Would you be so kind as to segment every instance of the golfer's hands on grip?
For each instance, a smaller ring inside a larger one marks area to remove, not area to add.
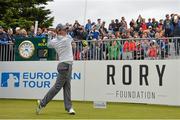
[[[52,38],[56,36],[56,33],[53,31],[48,31],[48,38]]]

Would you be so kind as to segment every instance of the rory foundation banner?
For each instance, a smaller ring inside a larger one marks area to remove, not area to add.
[[[100,101],[126,102],[137,103],[161,104],[170,105],[180,105],[180,70],[179,72],[180,66],[180,60],[145,60],[139,61],[133,60],[135,61],[106,61],[96,62],[92,61],[86,62],[86,66],[85,95],[85,100]]]

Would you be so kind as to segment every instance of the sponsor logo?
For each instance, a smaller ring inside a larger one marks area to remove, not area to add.
[[[15,87],[19,87],[20,85],[20,73],[18,72],[3,72],[1,75],[1,87],[11,87],[9,88]]]
[[[1,87],[6,87],[10,88],[14,87],[18,88],[16,87],[33,88],[50,88],[53,84],[53,82],[52,81],[57,79],[58,75],[58,73],[56,72],[4,72],[2,73],[1,74]],[[81,73],[75,72],[74,74],[73,72],[71,76],[72,80],[80,80],[81,78]]]
[[[47,45],[47,40],[45,38],[41,40],[38,44],[39,47],[46,47]]]

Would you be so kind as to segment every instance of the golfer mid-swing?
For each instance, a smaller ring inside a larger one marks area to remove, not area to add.
[[[58,75],[56,81],[54,85],[47,93],[42,100],[39,100],[37,101],[38,105],[36,109],[36,113],[39,114],[42,109],[43,108],[50,102],[59,91],[63,88],[64,102],[65,110],[70,114],[75,114],[75,112],[72,107],[71,96],[71,77],[72,69],[73,57],[72,48],[72,44],[71,44],[73,40],[71,37],[72,36],[67,35],[67,26],[60,24],[58,24],[56,28],[56,31],[57,37],[51,40],[52,39],[48,39],[48,47],[53,48],[55,49],[58,55],[59,59],[59,63],[57,67]]]

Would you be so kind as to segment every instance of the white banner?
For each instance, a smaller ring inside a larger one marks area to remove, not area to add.
[[[43,97],[46,93],[53,85],[55,82],[57,75],[57,66],[58,62],[54,61],[30,61],[26,62],[1,62],[0,65],[0,76],[1,80],[0,91],[0,98],[16,98],[35,99],[39,99]],[[84,98],[84,67],[83,62],[75,62],[75,64],[73,64],[72,81],[72,90],[71,88],[72,94],[72,99],[77,100],[83,100]],[[63,97],[63,90],[61,90],[54,99],[62,99]]]
[[[107,101],[122,102],[143,103],[173,105],[180,105],[180,98],[179,100],[180,92],[180,60],[164,60],[156,61],[152,60],[148,61],[142,60],[144,61],[104,61],[98,62],[92,61],[86,62],[86,64],[85,97],[86,100],[97,101]]]
[[[146,60],[138,61],[75,61],[73,65],[72,82],[72,100],[102,101],[123,102],[142,103],[156,104],[173,105],[180,105],[180,60]],[[54,83],[56,79],[57,75],[57,61],[31,61],[26,62],[0,62],[0,98],[14,98],[33,99],[37,99],[42,98]],[[62,99],[63,89],[55,98],[56,99]]]

